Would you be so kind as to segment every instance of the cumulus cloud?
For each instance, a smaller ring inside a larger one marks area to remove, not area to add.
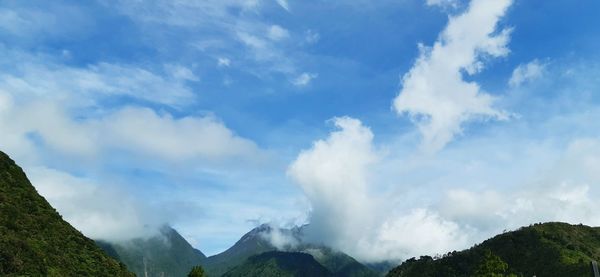
[[[427,253],[441,253],[464,245],[466,237],[457,224],[442,218],[435,212],[424,209],[417,209],[407,212],[395,210],[389,202],[384,201],[371,190],[371,167],[376,165],[382,157],[373,145],[373,133],[358,120],[346,117],[333,119],[338,130],[332,132],[327,139],[316,141],[310,149],[301,152],[288,169],[288,174],[304,191],[312,206],[309,220],[310,224],[306,228],[306,238],[345,252],[364,261],[400,260],[415,255]]]
[[[333,119],[334,124],[340,129],[332,133],[328,139],[316,141],[311,149],[301,152],[297,158],[289,167],[288,174],[304,191],[312,205],[312,209],[308,234],[316,233],[325,240],[331,240],[332,244],[340,249],[345,249],[350,247],[349,241],[355,241],[366,232],[362,231],[371,225],[368,219],[372,208],[367,196],[368,166],[377,160],[377,155],[371,145],[373,135],[370,130],[362,125],[360,121],[346,117]]]
[[[514,87],[518,87],[525,83],[541,78],[543,75],[545,70],[546,64],[543,63],[536,59],[526,64],[521,64],[515,68],[508,82],[509,86]]]
[[[413,256],[441,254],[469,247],[504,230],[511,230],[537,222],[559,221],[577,224],[600,225],[594,211],[600,209],[600,204],[593,200],[599,189],[600,175],[597,169],[600,164],[600,142],[597,138],[575,139],[565,147],[545,146],[541,151],[550,156],[532,157],[522,163],[510,162],[495,176],[485,167],[486,162],[468,154],[470,150],[489,154],[481,145],[473,144],[457,149],[451,154],[453,158],[466,156],[479,162],[477,166],[467,165],[460,161],[455,161],[475,182],[465,182],[461,172],[454,172],[452,165],[442,162],[438,165],[430,163],[411,165],[411,158],[390,157],[383,154],[373,143],[373,133],[358,120],[346,117],[333,119],[337,128],[325,139],[315,141],[311,148],[302,151],[288,169],[288,175],[304,192],[311,205],[309,224],[305,229],[307,240],[324,244],[347,253],[362,261],[402,260]],[[408,185],[398,185],[397,192],[387,194],[377,182],[386,179],[398,180],[391,182],[410,183],[420,179],[404,174],[386,172],[382,168],[393,167],[395,171],[401,171],[403,166],[432,175],[432,183],[421,188]],[[524,175],[517,173],[515,178],[500,177],[508,171],[523,167],[529,167]],[[522,151],[507,145],[502,152]],[[471,170],[482,170],[487,177],[481,178]],[[540,165],[538,160],[547,160],[553,156],[547,164]],[[446,174],[440,174],[438,166],[446,170]],[[499,163],[495,161],[488,165],[496,168]],[[519,156],[502,157],[512,161]],[[487,184],[493,179],[501,185]],[[522,154],[525,158],[534,152]],[[377,177],[375,173],[387,175]],[[402,159],[398,164],[395,159]]]
[[[399,94],[394,100],[393,106],[399,115],[408,114],[417,125],[423,137],[423,147],[426,151],[433,152],[441,149],[457,135],[461,132],[463,123],[476,118],[484,118],[507,119],[506,113],[493,107],[494,98],[483,91],[477,83],[464,80],[463,74],[474,75],[484,68],[485,57],[505,57],[509,52],[506,46],[509,40],[510,29],[497,30],[498,22],[511,4],[512,0],[473,0],[466,11],[459,15],[450,17],[448,24],[432,47],[420,46],[421,53],[414,65],[402,78],[402,88]]]

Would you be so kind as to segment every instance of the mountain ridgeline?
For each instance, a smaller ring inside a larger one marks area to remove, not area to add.
[[[357,261],[345,253],[336,251],[324,246],[311,244],[302,242],[302,228],[286,229],[275,229],[268,225],[262,225],[247,233],[233,246],[222,253],[209,257],[201,263],[209,276],[238,276],[247,270],[256,266],[272,269],[277,265],[283,266],[272,272],[280,272],[284,271],[291,275],[261,275],[264,276],[336,276],[363,277],[380,276],[383,272],[377,272]],[[305,259],[303,255],[311,255],[315,261],[326,269],[326,275],[292,275],[291,262],[293,257],[299,257],[297,267],[303,264],[310,265],[309,261]],[[282,235],[296,240],[298,244],[285,247],[285,252],[296,254],[285,255],[267,240],[271,232],[278,232]],[[259,258],[254,258],[267,252],[272,254]],[[245,274],[254,274],[254,271],[249,271]]]
[[[193,248],[176,230],[164,226],[156,236],[121,242],[94,241],[87,238],[65,221],[33,187],[20,167],[5,154],[0,151],[0,276],[136,276],[151,277],[158,276],[185,277],[194,267],[200,276],[252,277],[257,276],[367,277],[382,276],[390,268],[388,263],[369,265],[362,264],[344,253],[322,246],[301,241],[303,228],[283,229],[262,225],[245,234],[237,243],[222,253],[209,257]],[[593,277],[591,262],[600,260],[600,228],[562,223],[545,223],[532,225],[498,235],[466,250],[452,252],[436,258],[425,256],[409,259],[387,273],[388,277],[465,277],[469,276],[510,277],[530,276],[543,277]],[[289,239],[292,243],[281,249],[274,246],[269,239],[274,232]]]
[[[134,239],[127,241],[115,243],[99,240],[95,242],[111,256],[123,262],[132,271],[138,276],[158,276],[171,277],[186,276],[194,266],[198,265],[207,258],[203,253],[193,247],[175,230],[167,226],[161,228],[160,233],[152,237]]]
[[[85,237],[68,223],[64,221],[57,211],[41,196],[37,192],[29,181],[21,168],[4,153],[0,151],[0,275],[5,276],[134,276],[125,266],[107,255],[90,239]]]
[[[389,272],[388,277],[408,277],[481,276],[526,276],[549,277],[561,276],[570,277],[593,277],[590,262],[600,260],[600,229],[582,225],[572,225],[564,223],[544,223],[522,228],[516,231],[504,233],[487,240],[467,250],[449,253],[437,259],[427,256],[409,259],[396,268]]]
[[[330,271],[318,262],[309,254],[297,252],[289,252],[271,251],[249,257],[244,263],[234,268],[223,275],[223,277],[253,277],[276,276],[286,277],[303,276],[334,276]]]

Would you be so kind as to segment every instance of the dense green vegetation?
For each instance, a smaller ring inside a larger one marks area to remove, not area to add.
[[[297,252],[287,252],[271,251],[250,257],[242,264],[234,268],[222,276],[227,277],[297,277],[310,276],[314,277],[329,276],[334,276],[328,270],[314,259],[311,255]]]
[[[33,187],[22,170],[5,154],[0,151],[0,275],[5,276],[133,276],[124,266],[104,253],[93,241],[87,238],[65,221]]]
[[[128,268],[134,272],[139,276],[167,276],[177,277],[186,276],[194,266],[198,265],[207,257],[198,250],[193,248],[178,232],[167,226],[160,229],[160,233],[153,237],[134,239],[129,241],[117,243],[111,243],[104,241],[99,241],[96,243],[108,253],[108,254],[126,264]]]
[[[323,246],[305,245],[301,245],[296,249],[304,253],[312,254],[315,259],[318,262],[330,271],[334,276],[353,277],[373,277],[381,275],[357,261],[353,258],[341,252],[335,251],[329,248]]]
[[[278,250],[265,238],[268,233],[273,231],[271,227],[267,225],[262,225],[252,230],[246,234],[233,246],[222,253],[208,258],[201,263],[209,276],[214,277],[221,276],[226,272],[246,262],[248,258],[263,253]],[[315,260],[327,269],[331,273],[336,276],[359,277],[371,277],[380,275],[351,257],[341,252],[334,251],[326,247],[302,243],[285,250],[293,252],[300,252],[307,253],[313,256]],[[297,228],[292,230],[283,229],[278,231],[285,233],[289,236],[301,237],[301,229]]]
[[[201,263],[205,270],[208,276],[214,277],[221,276],[232,268],[245,262],[251,256],[269,251],[277,250],[272,245],[261,236],[261,233],[267,232],[269,227],[265,225],[263,225],[252,230],[246,234],[237,242],[231,247],[222,253],[209,257]]]
[[[516,231],[501,234],[467,250],[449,253],[437,259],[427,256],[423,256],[418,259],[413,258],[406,261],[387,275],[391,277],[434,276],[534,276],[541,277],[552,276],[587,277],[591,276],[590,260],[600,260],[600,229],[581,225],[571,225],[564,223],[544,223],[522,228]]]
[[[200,266],[194,266],[190,272],[187,276],[190,277],[206,277],[206,275],[202,267]]]

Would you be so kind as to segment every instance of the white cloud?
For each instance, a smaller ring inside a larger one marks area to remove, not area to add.
[[[518,87],[525,83],[541,78],[543,75],[545,70],[546,64],[540,62],[540,61],[536,59],[526,64],[521,64],[515,68],[512,74],[508,83],[512,87]]]
[[[169,27],[186,28],[190,30],[189,35],[184,38],[189,43],[180,43],[201,50],[204,54],[214,58],[225,53],[236,62],[236,68],[246,71],[260,78],[267,78],[274,74],[283,75],[287,78],[297,75],[300,70],[296,52],[289,48],[288,44],[278,42],[291,37],[291,33],[283,27],[266,23],[259,15],[264,2],[259,0],[191,1],[133,1],[109,0],[105,2],[130,17],[144,28],[153,28],[157,25]],[[277,1],[284,9],[289,9],[288,1]],[[208,30],[213,37],[207,38],[201,30]],[[169,46],[172,41],[159,41]],[[240,48],[240,42],[245,46]]]
[[[85,16],[84,10],[76,5],[69,5],[64,3],[54,2],[50,2],[42,8],[34,5],[22,5],[16,2],[9,3],[4,1],[0,10],[0,32],[7,32],[18,38],[18,42],[36,42],[48,38],[63,38],[70,37],[72,38],[84,35],[93,24],[92,19]]]
[[[15,56],[10,58],[11,60],[22,59],[12,71],[0,73],[0,90],[24,97],[36,98],[69,99],[69,105],[93,105],[96,100],[104,97],[125,96],[151,102],[179,107],[192,103],[195,95],[184,82],[198,79],[188,68],[180,66],[166,66],[167,76],[162,76],[159,72],[155,72],[133,65],[124,65],[104,63],[100,63],[82,68],[71,67],[58,63],[50,58],[40,58],[13,52]]]
[[[231,64],[231,60],[229,58],[223,57],[219,57],[218,60],[217,65],[220,67],[229,67]]]
[[[274,247],[280,250],[287,250],[296,247],[300,244],[300,240],[292,234],[292,232],[286,229],[282,229],[278,226],[272,224],[268,224],[270,229],[266,232],[260,232],[261,237],[271,243]]]
[[[312,208],[309,219],[310,223],[306,228],[307,240],[328,244],[333,248],[343,251],[363,261],[399,260],[415,255],[440,253],[464,246],[468,238],[458,224],[442,218],[436,212],[417,208],[407,211],[403,211],[395,208],[392,201],[385,201],[373,192],[372,170],[383,157],[373,148],[373,134],[356,119],[346,117],[333,119],[339,130],[332,132],[326,140],[317,140],[309,150],[302,151],[288,169],[288,174],[303,190],[311,203]]]
[[[431,255],[445,253],[454,249],[462,249],[469,241],[469,236],[468,232],[456,223],[443,218],[435,212],[420,208],[410,211],[406,214],[395,217],[391,217],[383,223],[376,238],[374,245],[364,248],[372,250],[371,259],[375,260],[385,258],[394,260],[403,258],[419,256],[425,254]]]
[[[370,228],[371,209],[368,194],[368,166],[376,161],[378,157],[371,145],[373,135],[369,129],[363,126],[360,121],[346,117],[332,119],[335,124],[340,130],[332,132],[326,140],[316,141],[311,149],[302,151],[288,169],[288,175],[302,188],[312,205],[312,211],[310,217],[310,225],[307,230],[309,239],[317,240],[330,245],[337,249],[346,250],[353,248],[353,244],[365,234],[365,229]]]
[[[423,148],[430,153],[439,150],[452,140],[454,136],[462,131],[462,123],[477,118],[487,118],[506,119],[506,113],[493,107],[494,98],[483,91],[477,83],[463,80],[464,73],[472,75],[482,70],[484,66],[484,56],[501,57],[507,55],[509,51],[506,46],[509,40],[510,29],[505,29],[496,34],[496,27],[498,22],[512,2],[511,0],[473,0],[467,10],[462,14],[450,17],[448,24],[434,45],[430,48],[421,46],[421,54],[410,71],[403,76],[402,83],[402,89],[394,101],[393,105],[398,114],[408,114],[417,125],[423,136]]]
[[[430,6],[451,7],[456,7],[458,4],[458,0],[426,0],[426,4]]]
[[[178,65],[165,65],[166,69],[174,80],[193,81],[199,81],[199,77],[198,77],[188,68],[184,66]]]
[[[317,43],[320,39],[320,34],[317,32],[312,30],[309,30],[305,31],[305,41],[309,44],[313,44]]]
[[[277,41],[285,39],[289,37],[290,36],[288,30],[287,30],[282,27],[278,25],[273,25],[269,27],[268,33],[268,37],[272,40]]]
[[[308,85],[314,79],[318,77],[318,74],[305,72],[301,74],[293,80],[292,79],[292,84],[296,86],[301,87]]]
[[[290,9],[289,4],[287,0],[276,0],[276,1],[281,7],[287,11],[291,10]]]
[[[177,119],[166,113],[160,115],[149,109],[128,107],[114,113],[101,120],[98,127],[104,134],[101,140],[112,143],[111,147],[121,148],[143,154],[154,155],[164,159],[173,161],[194,159],[218,161],[234,158],[255,158],[260,159],[260,149],[251,141],[240,137],[215,118],[210,116],[200,117],[186,117]]]
[[[309,240],[324,243],[335,249],[346,252],[362,261],[400,260],[414,256],[442,254],[454,250],[461,250],[505,230],[515,229],[536,222],[559,221],[599,226],[600,221],[594,214],[600,207],[593,197],[600,187],[600,175],[597,169],[600,164],[600,141],[596,139],[575,139],[565,147],[526,140],[514,142],[514,134],[507,135],[514,145],[493,139],[493,143],[472,141],[454,146],[447,155],[451,160],[413,157],[382,156],[373,144],[373,133],[356,119],[337,117],[334,121],[339,130],[334,131],[325,139],[315,141],[312,147],[301,152],[288,169],[288,175],[304,192],[311,205],[307,234]],[[388,192],[377,182],[391,182],[393,192]]]
[[[15,151],[31,147],[11,144],[20,140],[30,145],[28,135],[35,134],[41,138],[45,146],[60,153],[83,157],[93,157],[99,153],[112,149],[132,152],[138,155],[156,157],[169,161],[223,161],[234,158],[261,159],[260,149],[251,141],[237,136],[221,122],[212,116],[175,118],[167,113],[159,114],[148,108],[126,107],[98,118],[91,118],[84,120],[73,120],[70,114],[52,102],[35,102],[14,107],[8,111],[7,117],[0,118],[0,132],[10,134],[0,142],[0,146]]]
[[[73,176],[67,173],[43,167],[34,167],[27,169],[27,173],[32,183],[42,196],[46,198],[51,205],[59,211],[63,218],[87,236],[96,239],[116,241],[149,236],[155,234],[159,227],[167,221],[168,217],[159,210],[154,210],[142,204],[127,196],[128,194],[114,186],[100,185],[89,179]]]

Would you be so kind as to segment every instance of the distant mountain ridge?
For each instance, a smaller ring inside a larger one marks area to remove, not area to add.
[[[236,267],[245,263],[248,258],[267,252],[280,251],[291,252],[298,252],[311,255],[320,264],[327,268],[330,273],[336,276],[349,276],[353,277],[366,276],[379,276],[380,274],[360,263],[353,258],[341,252],[335,251],[324,246],[302,243],[302,228],[287,229],[281,228],[276,229],[264,223],[247,233],[231,247],[222,253],[209,257],[201,263],[209,276],[214,277],[221,276]],[[288,245],[283,249],[278,249],[267,239],[273,232],[277,232],[295,241],[295,245]]]
[[[417,277],[472,276],[527,276],[548,277],[558,276],[573,277],[592,277],[590,262],[593,260],[600,261],[600,228],[581,225],[572,225],[565,223],[544,223],[521,228],[515,231],[504,233],[487,240],[482,243],[464,251],[456,251],[449,253],[438,259],[427,256],[409,259],[388,273],[388,277]]]
[[[134,276],[124,265],[105,254],[91,239],[87,238],[65,221],[47,201],[37,193],[20,167],[4,153],[0,151],[0,275],[7,276]]]
[[[314,257],[306,253],[292,252],[271,251],[252,256],[243,263],[224,274],[223,277],[302,277],[306,276],[317,277],[333,277],[334,275],[326,268],[314,259]]]
[[[202,252],[194,248],[175,230],[168,226],[163,226],[158,235],[148,238],[141,238],[130,240],[125,242],[113,243],[100,240],[96,243],[113,257],[121,261],[138,276],[146,277],[172,277],[187,276],[192,267],[200,264],[206,257]]]

